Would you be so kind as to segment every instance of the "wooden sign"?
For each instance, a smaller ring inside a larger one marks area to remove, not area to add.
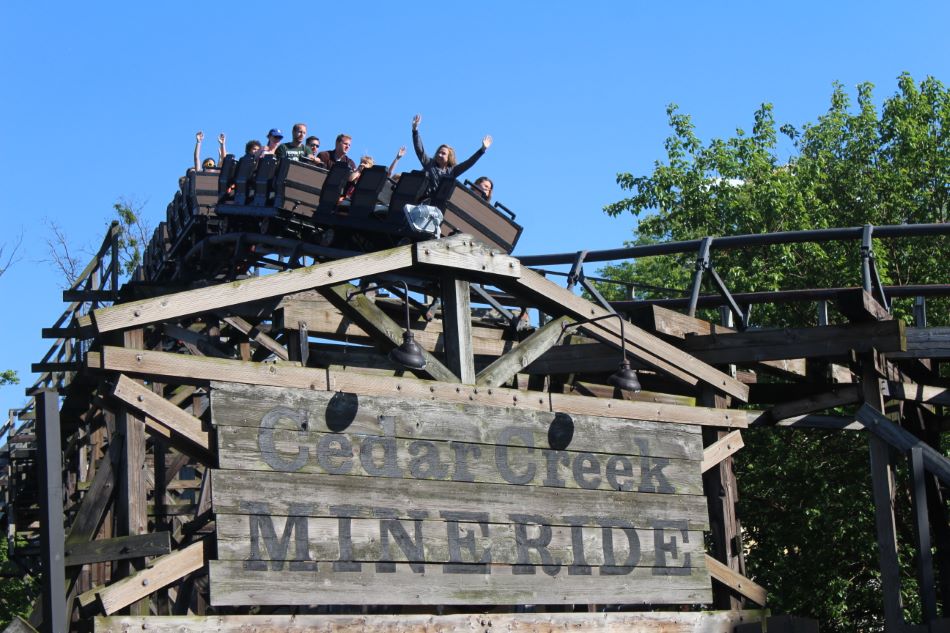
[[[710,579],[705,566],[702,530],[709,528],[700,472],[702,444],[698,426],[329,392],[214,383],[211,399],[220,463],[211,480],[217,531],[217,559],[210,563],[211,599],[213,605],[657,603],[703,603],[711,600]]]

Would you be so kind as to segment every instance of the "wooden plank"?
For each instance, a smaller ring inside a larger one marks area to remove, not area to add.
[[[439,565],[427,569],[425,574],[414,573],[407,564],[395,564],[393,573],[347,572],[345,582],[341,577],[345,573],[329,571],[256,571],[250,574],[239,561],[210,561],[209,568],[211,587],[211,604],[215,606],[252,604],[265,605],[294,604],[378,604],[381,596],[390,604],[562,604],[611,602],[615,604],[700,603],[708,601],[710,589],[706,569],[692,568],[689,575],[652,576],[652,568],[637,568],[628,575],[610,577],[610,590],[606,592],[599,576],[568,575],[564,572],[553,577],[543,573],[524,575],[499,574],[445,574]],[[253,577],[253,584],[242,581],[249,576]]]
[[[280,360],[288,360],[289,356],[287,350],[278,342],[239,316],[225,316],[222,320],[241,332],[271,352]]]
[[[190,380],[234,382],[238,383],[348,392],[370,395],[409,397],[458,403],[479,403],[487,405],[575,414],[600,415],[619,418],[738,428],[743,428],[748,424],[745,412],[654,403],[595,398],[565,394],[547,394],[513,389],[476,387],[418,380],[413,378],[368,375],[353,371],[318,370],[285,364],[257,363],[223,359],[201,358],[162,352],[135,350],[105,346],[101,353],[91,352],[86,355],[89,368]]]
[[[633,523],[634,527],[652,528],[655,521],[682,521],[686,530],[708,529],[705,498],[698,495],[673,495],[635,492],[593,491],[564,488],[532,487],[527,491],[517,486],[417,479],[408,481],[382,477],[371,478],[335,475],[257,471],[213,470],[212,474],[213,510],[218,514],[242,514],[250,502],[262,504],[272,516],[296,514],[291,509],[305,508],[308,516],[333,517],[329,506],[359,504],[359,508],[378,508],[393,509],[396,519],[411,519],[410,511],[454,511],[487,513],[489,523],[510,523],[510,515],[530,514],[552,519],[550,524],[566,524],[562,517],[570,514],[621,519]],[[286,491],[292,487],[296,494],[289,498]]]
[[[363,294],[349,295],[358,290],[354,285],[343,283],[320,289],[323,295],[347,316],[353,319],[371,335],[377,343],[381,343],[386,351],[401,344],[403,340],[403,327],[396,323],[367,297]],[[423,350],[423,355],[426,359],[426,367],[422,370],[434,379],[452,383],[460,382],[458,377],[439,360],[429,352]]]
[[[107,587],[93,590],[101,603],[105,614],[111,614],[135,602],[201,568],[204,564],[204,541],[197,541],[180,550],[171,553],[154,560],[149,567],[134,574]]]
[[[274,469],[271,465],[291,461],[303,446],[311,457],[293,472],[326,473],[325,465],[309,449],[332,444],[335,451],[343,452],[338,434],[313,432],[315,422],[310,418],[307,431],[289,430],[268,435],[268,446],[263,448],[262,432],[252,427],[218,427],[221,468],[268,471]],[[474,483],[504,484],[505,480],[496,467],[496,451],[482,444],[435,440],[416,440],[393,438],[391,443],[396,453],[393,469],[405,474],[420,467],[419,453],[423,452],[430,457],[438,456],[440,463],[446,465],[442,478],[448,477],[451,472],[447,466],[456,452],[465,452],[467,473]],[[660,458],[662,465],[658,467],[664,484],[673,488],[677,494],[702,494],[695,461],[655,456],[651,447],[662,444],[662,439],[645,433],[636,435],[638,441],[651,452],[637,460],[627,460],[623,465],[631,471],[620,479],[635,486],[639,485],[643,468],[650,469]],[[608,453],[562,450],[556,454],[556,463],[549,465],[539,458],[535,467],[548,473],[546,478],[536,477],[524,486],[547,485],[577,489],[582,486],[571,474],[576,460],[586,460],[589,468],[596,466],[603,472],[612,455]],[[378,426],[374,434],[348,435],[346,459],[352,461],[352,476],[371,477],[361,459],[363,446],[368,442],[371,447],[383,435]],[[529,464],[549,449],[510,444],[505,452],[511,463]],[[586,489],[611,490],[611,483],[602,475],[584,480]],[[636,452],[640,450],[637,445],[628,445],[623,448]],[[547,482],[552,472],[556,474],[557,484]]]
[[[707,554],[706,557],[706,564],[710,574],[713,578],[729,587],[759,605],[764,606],[767,604],[767,590],[753,581],[743,576]]]
[[[156,422],[208,454],[211,450],[208,433],[203,430],[201,421],[153,392],[124,375],[120,375],[113,390],[113,395],[141,412]],[[146,417],[146,423],[150,422]]]
[[[421,553],[411,556],[397,546],[385,551],[381,542],[382,522],[379,518],[354,518],[346,520],[351,554],[349,560],[372,568],[376,562],[390,559],[395,562],[420,562],[434,567],[452,563],[448,532],[450,528],[447,521],[436,519],[420,521]],[[300,517],[219,514],[216,521],[217,552],[218,560],[249,561],[256,556],[250,535],[258,529],[250,524],[262,520],[273,526],[277,535],[283,534],[288,521],[299,521]],[[636,566],[659,569],[703,567],[705,557],[702,531],[687,531],[684,540],[679,540],[676,560],[666,559],[667,553],[655,547],[656,534],[653,529],[639,529],[629,538],[640,548]],[[574,560],[576,543],[574,532],[580,528],[585,564],[598,568],[610,563],[605,556],[604,528],[597,525],[570,526],[552,525],[545,547],[550,556],[566,565]],[[457,521],[459,535],[476,534],[480,552],[490,547],[493,570],[503,574],[511,572],[502,567],[519,564],[518,535],[516,525]],[[336,518],[317,518],[305,517],[308,540],[307,554],[318,568],[340,560],[339,534],[340,520]],[[608,528],[609,547],[616,558],[624,559],[629,551],[628,537],[622,529]],[[300,560],[299,553],[288,547],[282,561],[288,569],[290,563]],[[533,548],[526,551],[529,565],[541,565],[543,561],[537,550]],[[266,546],[259,554],[273,568],[274,559],[268,558]],[[675,536],[683,537],[685,533],[677,531]]]
[[[91,352],[86,355],[88,367],[135,374],[142,374],[194,381],[222,380],[250,384],[272,384],[325,390],[327,386],[327,375],[325,370],[300,367],[298,363],[262,363],[204,357],[196,357],[180,354],[142,350],[130,350],[118,347],[104,346],[101,353]]]
[[[530,434],[520,434],[522,446],[526,440],[536,447],[549,447],[554,438],[567,431],[570,435],[561,440],[563,449],[584,452],[601,452],[607,447],[621,447],[631,455],[645,454],[641,447],[648,447],[648,455],[699,462],[703,457],[698,427],[650,421],[581,415],[565,416],[550,412],[487,406],[473,402],[450,403],[439,399],[424,400],[408,399],[397,394],[392,397],[367,397],[363,395],[307,390],[291,390],[265,386],[248,386],[225,383],[213,383],[212,395],[215,409],[214,424],[220,429],[227,427],[246,427],[258,431],[265,416],[279,403],[307,412],[307,433],[345,430],[349,433],[364,435],[379,435],[381,415],[392,418],[393,437],[415,440],[446,441],[474,444],[490,444],[496,442],[499,434],[512,425],[528,429]],[[304,437],[288,418],[275,428],[294,432],[289,437]],[[311,440],[305,439],[307,445],[316,446]]]
[[[497,249],[492,249],[464,234],[459,234],[454,236],[442,239],[417,243],[414,247],[414,259],[416,263],[454,269],[476,274],[476,276],[487,275],[516,278],[521,275],[521,265],[518,260]]]
[[[93,320],[100,333],[221,309],[229,306],[273,297],[408,267],[412,265],[412,245],[386,250],[263,276],[122,304],[93,311]]]
[[[65,562],[66,566],[76,566],[85,564],[152,556],[160,556],[170,553],[170,536],[168,532],[159,532],[92,541],[87,543],[78,543],[67,547]]]
[[[633,356],[662,372],[694,385],[700,380],[745,402],[748,397],[748,387],[731,377],[700,361],[632,324],[626,324],[625,329],[627,351]],[[526,293],[558,314],[566,313],[577,319],[588,319],[608,315],[607,311],[546,279],[537,272],[524,268],[520,279],[498,282],[516,295]],[[606,319],[597,323],[585,325],[584,329],[605,342],[619,346],[620,325],[613,319]]]
[[[704,449],[701,470],[704,473],[745,446],[739,429],[729,433]]]
[[[151,633],[270,633],[336,633],[359,630],[365,633],[454,633],[460,631],[482,632],[501,631],[512,633],[630,633],[731,633],[737,624],[760,622],[766,618],[764,611],[738,611],[664,612],[489,613],[437,615],[432,614],[370,615],[311,615],[307,614],[279,615],[152,616],[148,617],[116,616],[95,618],[95,633],[125,633],[142,630]]]
[[[443,275],[441,280],[443,325],[445,336],[445,355],[448,367],[462,384],[475,384],[475,371],[472,338],[470,292],[469,282],[458,279],[450,275]]]
[[[907,352],[888,352],[886,356],[892,359],[915,358],[950,359],[950,325],[941,327],[915,328],[906,328]]]
[[[770,414],[773,421],[791,418],[800,415],[822,411],[836,407],[855,403],[861,400],[861,389],[859,384],[837,386],[829,391],[804,398],[779,404],[772,407]]]
[[[847,357],[852,350],[867,351],[874,349],[885,352],[906,350],[905,326],[901,320],[847,325],[834,325],[804,328],[788,328],[768,330],[752,330],[728,334],[686,337],[682,347],[689,352],[706,352],[706,358],[715,363],[744,363],[805,357],[812,358],[828,358]]]
[[[522,371],[555,345],[562,337],[565,325],[573,323],[573,319],[565,316],[554,319],[538,329],[521,342],[515,349],[501,356],[480,372],[476,378],[476,385],[486,387],[497,387],[505,383],[515,376],[518,372]]]

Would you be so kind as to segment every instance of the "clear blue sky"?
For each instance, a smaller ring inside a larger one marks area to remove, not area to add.
[[[623,196],[614,179],[618,170],[645,174],[663,154],[667,104],[674,102],[691,115],[702,139],[751,128],[753,111],[763,102],[773,102],[777,121],[800,125],[824,112],[835,80],[852,90],[858,82],[873,81],[879,101],[894,92],[900,72],[950,82],[950,49],[947,45],[948,2],[611,2],[356,3],[8,2],[0,4],[2,98],[0,124],[9,149],[2,160],[2,243],[11,244],[22,231],[21,258],[0,280],[5,309],[0,317],[3,342],[0,368],[17,368],[25,385],[36,379],[28,369],[52,344],[39,336],[62,312],[60,277],[46,262],[47,219],[66,229],[75,248],[93,249],[101,240],[115,201],[122,196],[143,203],[146,217],[156,225],[190,162],[195,130],[206,132],[204,156],[214,156],[217,133],[226,132],[231,150],[239,153],[245,141],[303,120],[326,146],[339,131],[353,135],[353,154],[369,153],[384,163],[409,139],[413,113],[423,113],[421,130],[429,148],[447,142],[466,157],[489,132],[496,142],[469,175],[491,175],[497,198],[515,211],[526,229],[516,255],[611,248],[632,237],[633,217],[606,218],[601,207]],[[0,412],[23,404],[22,385],[0,388]],[[410,148],[401,168],[417,165]]]

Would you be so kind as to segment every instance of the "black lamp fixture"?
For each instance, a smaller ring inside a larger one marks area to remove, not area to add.
[[[617,313],[609,314],[568,324],[564,324],[562,330],[610,318],[616,317],[620,324],[621,351],[622,355],[621,362],[618,370],[609,377],[607,382],[613,386],[625,391],[639,392],[642,388],[636,373],[631,367],[626,355],[624,324],[623,318]]]
[[[427,362],[421,347],[414,339],[411,327],[409,304],[409,291],[407,283],[403,280],[397,281],[402,285],[405,293],[404,299],[405,309],[405,327],[402,344],[392,349],[388,356],[393,362],[409,369],[420,370],[426,367]],[[374,289],[369,289],[354,292],[347,295],[347,301],[356,294]]]

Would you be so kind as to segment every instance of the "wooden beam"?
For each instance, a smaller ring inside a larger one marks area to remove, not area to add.
[[[885,396],[896,399],[936,405],[950,405],[950,389],[943,387],[932,386],[910,383],[887,381],[885,384]]]
[[[767,602],[767,590],[753,581],[738,573],[714,558],[706,554],[706,565],[711,577],[761,606],[765,606]]]
[[[201,382],[217,380],[250,384],[273,384],[326,390],[327,386],[326,370],[304,368],[295,363],[263,363],[190,356],[181,354],[143,350],[131,350],[106,345],[101,352],[91,352],[87,354],[87,365],[93,369],[104,369],[129,373],[169,377]]]
[[[147,631],[151,633],[249,633],[326,632],[358,630],[368,633],[436,633],[504,631],[510,633],[625,633],[636,631],[659,633],[719,633],[733,630],[739,624],[765,621],[767,612],[756,610],[736,611],[648,612],[504,613],[451,614],[447,615],[417,614],[324,615],[302,614],[183,616],[162,616],[140,617],[125,616],[99,617],[95,619],[95,633],[127,633],[131,631]]]
[[[343,391],[372,395],[399,397],[414,397],[444,401],[562,412],[723,427],[744,428],[748,425],[745,412],[731,410],[596,398],[576,395],[554,394],[502,388],[488,388],[420,380],[413,377],[391,377],[363,374],[356,371],[338,371],[230,360],[202,358],[163,352],[131,350],[106,346],[101,353],[91,352],[86,356],[91,368],[185,379],[231,382],[320,390]]]
[[[904,622],[895,515],[896,489],[893,459],[888,442],[877,433],[886,433],[893,424],[885,418],[887,424],[882,424],[875,414],[883,411],[883,402],[874,352],[863,353],[859,363],[862,389],[865,403],[858,412],[868,421],[867,428],[873,433],[869,440],[869,458],[872,490],[875,512],[875,526],[879,560],[880,578],[886,628],[897,631],[903,628]],[[865,419],[857,418],[863,423]]]
[[[476,385],[487,387],[497,387],[507,382],[517,373],[522,371],[550,349],[555,346],[563,334],[564,326],[575,321],[569,317],[564,316],[552,320],[532,333],[513,350],[498,358],[476,376]]]
[[[701,472],[705,472],[704,473],[741,449],[744,445],[740,430],[737,429],[720,438],[714,443],[704,449],[701,465]]]
[[[391,249],[263,276],[191,290],[99,309],[93,312],[93,320],[98,332],[108,332],[220,309],[230,306],[273,297],[408,267],[412,265],[412,245],[407,245]]]
[[[347,318],[329,301],[319,295],[314,298],[285,298],[280,305],[279,328],[296,331],[301,323],[305,323],[309,332],[313,335],[328,339],[353,343],[372,342],[370,335],[358,325]],[[507,329],[472,326],[472,341],[475,354],[496,356],[506,353],[517,340]],[[444,341],[442,321],[437,319],[432,321],[418,320],[412,323],[414,338],[420,346],[431,352],[439,353],[444,350]],[[378,299],[374,303],[393,318],[393,310]]]
[[[116,412],[116,429],[124,438],[121,468],[118,472],[118,488],[116,500],[117,536],[129,536],[143,534],[148,531],[147,489],[145,478],[146,443],[144,418],[142,414],[121,405]],[[122,332],[125,347],[134,352],[144,347],[144,332],[140,327]],[[120,578],[126,576],[133,569],[141,569],[145,562],[143,557],[120,561],[116,567],[115,576]],[[147,615],[149,611],[148,601],[132,604],[131,613],[135,615]]]
[[[66,548],[65,566],[77,566],[86,564],[151,556],[160,556],[170,553],[170,534],[166,532],[152,533],[98,540],[85,543],[78,543]]]
[[[515,278],[521,276],[521,264],[517,259],[497,250],[489,248],[466,234],[459,234],[447,238],[417,243],[414,247],[414,258],[416,263],[437,266],[441,268],[449,268],[474,274],[476,278],[487,275]]]
[[[925,469],[937,477],[946,485],[950,486],[950,460],[933,448],[870,406],[866,402],[857,412],[855,416],[858,421],[862,423],[869,432],[887,444],[908,455],[913,448],[920,448]]]
[[[442,317],[445,336],[445,356],[449,368],[463,384],[475,384],[476,379],[472,338],[470,292],[469,282],[457,278],[446,273],[441,279],[442,301]]]
[[[285,361],[289,359],[288,351],[278,342],[239,316],[226,316],[221,319],[259,344],[260,345],[273,353],[278,358]]]
[[[839,311],[853,323],[883,321],[893,319],[892,315],[868,292],[861,288],[855,288],[837,293],[835,300]]]
[[[357,294],[348,299],[349,294],[358,290],[354,285],[343,283],[321,289],[321,293],[345,315],[354,320],[388,351],[402,343],[404,326],[397,324],[370,299],[363,294]],[[436,380],[454,383],[460,382],[458,377],[429,352],[422,350],[426,360],[426,367],[423,371]]]
[[[145,422],[148,426],[159,425],[176,436],[201,449],[201,455],[207,460],[211,450],[208,433],[203,430],[201,420],[189,414],[170,402],[124,375],[120,375],[113,390],[113,395],[132,407],[146,415]]]
[[[829,391],[776,405],[769,411],[773,422],[805,414],[818,412],[840,406],[857,403],[862,400],[862,394],[860,384],[838,386]]]
[[[637,327],[628,323],[625,327],[627,351],[634,357],[664,373],[671,375],[693,386],[702,381],[744,402],[748,400],[748,387],[737,380]],[[501,285],[514,294],[527,294],[553,314],[567,314],[578,320],[588,319],[608,315],[607,311],[548,280],[538,273],[526,268],[519,279],[499,281]],[[620,325],[613,319],[607,319],[584,326],[585,330],[608,343],[619,346]]]
[[[950,326],[943,327],[913,328],[906,328],[907,350],[903,352],[888,352],[887,357],[892,359],[917,358],[946,359],[950,358]]]
[[[98,598],[105,614],[111,614],[199,569],[204,566],[204,541],[197,541],[180,550],[155,559],[150,566],[126,578],[104,588],[95,588],[80,596],[80,604],[90,604],[94,598]]]
[[[687,337],[682,344],[685,350],[692,353],[706,352],[705,358],[712,363],[744,363],[793,358],[828,358],[847,357],[853,350],[864,352],[874,349],[888,352],[905,350],[907,346],[903,320],[847,325],[824,326],[807,328],[788,328],[769,330],[752,330],[737,333]]]

